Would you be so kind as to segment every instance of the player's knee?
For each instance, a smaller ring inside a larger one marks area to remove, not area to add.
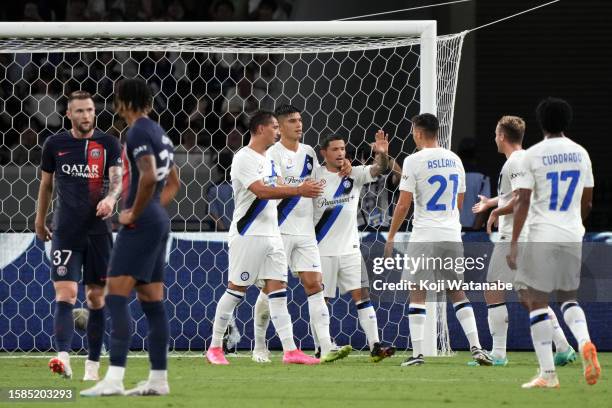
[[[86,294],[86,298],[87,304],[89,309],[99,309],[104,307],[104,288],[96,288],[94,289],[87,289]]]
[[[306,293],[310,295],[320,292],[323,290],[323,286],[321,281],[319,280],[314,279],[312,280],[303,280],[302,284]]]
[[[75,305],[77,297],[77,290],[76,285],[65,285],[60,286],[56,286],[55,290],[56,292],[56,301],[67,302]]]
[[[452,303],[461,302],[467,300],[467,298],[464,291],[460,290],[447,290],[447,294]]]

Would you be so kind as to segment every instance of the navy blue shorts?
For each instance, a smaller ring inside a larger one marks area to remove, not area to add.
[[[164,277],[166,246],[170,230],[170,226],[168,222],[144,225],[133,228],[123,227],[118,232],[110,263],[109,277],[124,276],[131,276],[140,283],[164,282]]]
[[[63,240],[58,236],[53,235],[50,254],[51,264],[51,273],[52,281],[71,281],[78,282],[82,280],[85,285],[92,284],[102,286],[105,284],[106,275],[113,245],[112,234],[89,235],[84,238],[85,242],[74,243]]]

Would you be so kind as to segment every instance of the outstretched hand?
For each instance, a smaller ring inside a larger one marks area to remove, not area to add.
[[[481,213],[487,210],[491,207],[489,204],[489,198],[483,195],[478,195],[480,201],[477,203],[472,207],[472,211],[474,214]]]
[[[375,142],[371,144],[372,151],[376,154],[376,153],[380,153],[384,154],[388,153],[389,146],[388,135],[381,129],[376,132],[375,137]]]

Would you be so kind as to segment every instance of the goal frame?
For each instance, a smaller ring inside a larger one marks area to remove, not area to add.
[[[421,113],[431,113],[437,116],[437,22],[433,20],[388,20],[386,21],[283,21],[261,22],[101,22],[93,24],[89,22],[6,22],[0,25],[0,39],[47,39],[51,38],[64,39],[90,38],[113,39],[147,38],[197,38],[210,37],[225,38],[238,37],[261,38],[289,37],[293,38],[308,37],[418,37],[420,44],[419,66],[420,72],[419,84],[420,88],[419,103]],[[436,302],[428,301],[423,348],[425,356],[434,356],[438,355],[437,320]],[[181,51],[180,46],[175,50]]]

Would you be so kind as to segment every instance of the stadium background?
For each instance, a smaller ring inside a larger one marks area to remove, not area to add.
[[[476,165],[492,179],[492,192],[504,157],[496,153],[492,139],[495,122],[501,114],[510,113],[522,116],[527,120],[526,146],[541,139],[533,113],[536,102],[547,94],[566,98],[574,105],[575,119],[569,135],[585,146],[591,155],[596,179],[594,209],[587,225],[589,232],[611,231],[612,164],[608,158],[611,143],[607,134],[609,113],[611,109],[612,81],[609,76],[612,53],[607,43],[612,30],[609,24],[612,6],[605,1],[587,0],[583,1],[563,1],[553,6],[468,34],[464,45],[458,84],[453,135],[453,150],[457,150],[464,139],[474,138]],[[23,328],[39,314],[49,314],[50,302],[35,302],[41,297],[52,299],[40,243],[33,241],[25,252],[8,265],[3,265],[0,286],[3,314],[0,321],[3,349],[26,348],[37,339]],[[13,187],[11,177],[29,172],[34,175],[42,139],[24,137],[29,125],[24,118],[15,122],[7,121],[7,115],[0,113],[0,163],[3,177],[0,181],[3,209],[0,215],[1,232],[19,233],[32,228],[33,217],[27,217],[18,194],[33,195],[37,188],[33,183],[21,191]],[[510,2],[476,1],[457,5],[375,18],[437,19],[439,35],[474,27],[536,5],[537,1],[521,0]],[[275,15],[295,20],[326,20],[427,4],[428,2],[379,1],[373,11],[369,2],[289,1],[291,8],[278,8]],[[6,5],[0,12],[3,19],[12,21],[56,18],[99,19],[87,8],[79,14],[78,1],[40,2]],[[176,279],[169,281],[169,296],[177,316],[185,312],[187,304],[202,299],[215,299],[221,295],[222,281],[208,278],[211,285],[209,292],[199,291],[192,277],[181,280],[186,275],[177,272]],[[210,325],[199,325],[187,315],[181,323],[174,322],[172,329],[178,348],[203,346],[203,340],[210,335]],[[196,259],[188,255],[179,261],[176,269],[200,267],[209,271],[225,269],[220,243],[205,243]],[[604,335],[610,332],[610,304],[587,305],[594,339],[602,349],[612,350],[611,340]],[[205,1],[197,13],[190,12],[191,1],[158,2],[157,16],[161,19],[179,20],[198,14],[203,20],[211,18]],[[513,304],[511,320],[517,324],[511,327],[510,348],[523,349],[532,348],[527,333],[526,314]],[[22,106],[12,98],[13,85],[4,71],[0,77],[0,96],[4,111],[17,115]],[[195,135],[191,143],[205,151],[211,147],[221,151],[227,142],[225,133],[221,140],[205,127],[204,131]],[[140,18],[129,13],[131,1],[106,3],[123,3],[123,10],[111,7],[105,9],[106,17],[131,21]],[[215,230],[209,222],[196,225],[174,220],[182,229]],[[483,305],[477,305],[476,313],[481,332],[487,332]],[[267,18],[266,14],[250,15],[238,6],[234,18],[250,19]],[[25,289],[23,269],[31,272],[31,280],[39,282],[34,291]],[[51,333],[51,321],[40,320],[39,333]],[[467,344],[460,338],[451,335],[453,348],[464,348]],[[449,325],[452,334],[459,327],[451,312]],[[294,302],[304,304],[300,291],[295,291]],[[139,331],[144,330],[144,323],[137,313]],[[210,320],[211,307],[200,311]],[[18,280],[12,273],[18,269],[23,273]],[[297,327],[295,333],[305,333],[307,327]],[[343,327],[343,332],[353,333],[354,327]],[[399,159],[409,151],[397,151]],[[365,340],[357,336],[356,347]],[[61,106],[61,96],[57,90],[56,97]],[[393,322],[402,315],[398,309]],[[55,128],[67,125],[60,120]],[[219,129],[218,122],[209,129]],[[39,14],[32,12],[35,4]],[[243,308],[241,313],[251,313]]]

